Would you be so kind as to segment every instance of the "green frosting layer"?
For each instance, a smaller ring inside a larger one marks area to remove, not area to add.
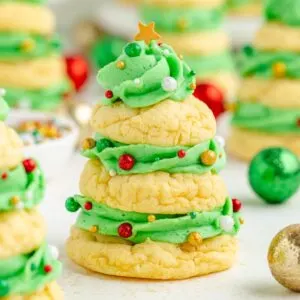
[[[53,258],[46,244],[43,244],[39,249],[31,253],[17,256],[4,260],[0,260],[0,297],[31,294],[57,278],[60,275],[62,267],[60,262]],[[46,265],[51,266],[51,271],[47,273],[44,269]]]
[[[218,55],[202,56],[185,56],[184,58],[188,65],[193,66],[193,69],[197,75],[198,76],[204,76],[204,75],[213,73],[221,71],[234,71],[235,68],[233,60],[230,53],[226,52]]]
[[[153,223],[148,221],[149,214],[122,211],[117,209],[113,209],[103,204],[95,203],[92,199],[81,196],[76,196],[72,198],[82,209],[75,226],[85,230],[90,230],[92,227],[97,226],[98,232],[104,235],[115,236],[119,236],[118,229],[120,225],[126,223],[132,225],[132,235],[127,240],[137,243],[141,243],[149,239],[153,241],[173,243],[177,244],[186,242],[190,233],[195,232],[199,233],[203,239],[214,237],[225,233],[234,235],[238,232],[240,227],[239,214],[233,212],[232,203],[231,199],[227,199],[223,207],[210,212],[194,212],[184,215],[155,215],[156,220]],[[227,216],[232,217],[232,227],[228,230],[222,229],[222,217]],[[86,210],[83,208],[86,202],[92,203],[92,210]]]
[[[20,208],[26,208],[26,209],[34,207],[42,200],[44,195],[45,185],[44,178],[42,172],[38,166],[33,172],[28,173],[27,174],[22,163],[18,166],[13,170],[2,172],[0,170],[0,211],[9,211]],[[14,204],[12,200],[16,195],[20,200],[19,205]],[[1,175],[6,174],[5,180]]]
[[[300,0],[266,0],[265,13],[265,18],[269,21],[275,21],[283,23],[290,26],[300,26]]]
[[[155,22],[157,30],[163,32],[197,32],[203,30],[210,30],[219,28],[221,26],[223,19],[223,7],[216,8],[212,9],[197,8],[193,7],[189,8],[188,7],[172,8],[164,8],[146,5],[141,7],[141,12],[143,19],[146,23]]]
[[[300,133],[300,128],[299,124],[300,116],[300,109],[291,109],[271,108],[258,103],[238,102],[237,109],[233,117],[232,121],[233,125],[244,128],[252,130],[261,130],[265,132],[276,133]]]
[[[49,38],[37,35],[33,35],[29,33],[16,33],[0,32],[0,57],[1,61],[13,60],[20,59],[20,60],[29,59],[46,56],[50,55],[54,53],[58,53],[61,49],[61,45],[59,40],[57,36]]]
[[[7,102],[11,107],[24,106],[33,109],[48,111],[55,110],[60,104],[62,100],[64,94],[69,92],[71,89],[70,83],[66,78],[59,83],[53,86],[48,87],[44,89],[36,90],[29,90],[14,88],[5,88],[7,92],[6,97]]]
[[[219,172],[224,166],[226,162],[226,156],[223,148],[214,140],[209,140],[195,146],[189,147],[176,146],[174,147],[162,147],[143,144],[131,145],[123,144],[106,139],[101,139],[96,142],[96,146],[94,148],[83,151],[83,155],[92,159],[99,159],[108,171],[115,171],[117,175],[138,174],[143,174],[158,171],[162,171],[170,173],[183,173],[202,174],[210,171]],[[216,154],[217,160],[213,165],[207,166],[202,163],[201,164],[200,155],[207,150],[213,150]],[[124,170],[119,167],[119,158],[125,154],[129,154],[134,158],[135,162],[133,168],[130,170]],[[185,156],[181,158],[177,155],[182,149],[185,153]]]
[[[271,78],[275,77],[273,67],[275,63],[283,63],[286,69],[285,73],[285,77],[290,78],[300,78],[300,54],[296,53],[288,52],[265,52],[257,50],[250,46],[246,46],[243,50],[239,59],[240,60],[241,72],[242,76],[246,77],[249,76],[255,76],[265,78]]]
[[[3,97],[6,93],[6,91],[0,88],[0,121],[4,121],[7,117],[9,112],[9,108],[7,104],[3,98]]]
[[[99,83],[106,89],[110,90],[110,96],[103,99],[104,104],[108,105],[118,100],[122,101],[127,105],[131,107],[145,107],[169,99],[176,101],[182,101],[189,95],[193,93],[192,83],[195,83],[195,74],[176,54],[172,48],[165,44],[159,44],[153,40],[148,46],[144,41],[139,42],[134,42],[126,45],[118,61],[123,63],[124,68],[120,68],[116,62],[111,63],[100,70],[98,76]]]
[[[259,3],[257,4],[262,3],[260,2],[264,0],[227,0],[226,4],[229,9],[233,8],[237,8],[243,6],[253,3]]]

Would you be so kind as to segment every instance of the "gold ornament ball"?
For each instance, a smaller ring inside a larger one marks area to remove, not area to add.
[[[216,162],[217,158],[217,156],[215,152],[211,150],[206,150],[208,151],[203,152],[200,157],[200,159],[202,163],[203,164],[207,166],[211,166],[212,165]]]
[[[273,73],[275,77],[280,78],[285,77],[286,73],[286,69],[287,69],[285,64],[281,62],[278,62],[274,63],[272,67]]]
[[[270,269],[274,278],[282,285],[288,289],[296,292],[300,292],[300,224],[294,224],[296,225],[291,225],[285,228],[276,235],[273,239],[269,248],[268,255],[268,261]]]

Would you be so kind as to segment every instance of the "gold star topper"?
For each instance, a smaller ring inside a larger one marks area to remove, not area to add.
[[[135,40],[138,41],[145,41],[146,44],[151,44],[149,43],[153,40],[158,40],[162,37],[155,31],[155,23],[153,22],[149,23],[151,24],[146,25],[141,22],[140,21],[138,25],[139,27],[139,33],[135,36]]]

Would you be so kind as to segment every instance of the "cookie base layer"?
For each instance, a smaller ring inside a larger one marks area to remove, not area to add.
[[[196,248],[184,247],[184,245],[180,245],[148,241],[144,243],[134,245],[119,238],[105,236],[84,231],[77,228],[73,227],[71,233],[71,237],[67,240],[66,248],[68,256],[76,263],[89,270],[109,275],[126,277],[167,280],[174,279],[184,279],[192,277],[205,275],[225,270],[231,267],[234,263],[237,250],[237,241],[235,237],[225,235],[210,239],[204,240],[202,244]]]
[[[63,298],[63,293],[61,289],[56,282],[52,282],[40,290],[30,295],[22,296],[12,296],[1,298],[3,300],[62,300]]]
[[[229,139],[228,144],[228,152],[242,160],[249,161],[260,151],[265,148],[277,146],[278,147],[284,147],[289,149],[299,156],[300,156],[300,135],[272,135],[264,133],[252,131],[249,131],[245,129],[233,128],[232,133]]]

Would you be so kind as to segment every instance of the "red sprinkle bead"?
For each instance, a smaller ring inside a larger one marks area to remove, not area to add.
[[[135,161],[134,157],[128,154],[124,154],[120,156],[119,161],[119,167],[122,169],[127,171],[132,169],[135,163]]]
[[[2,173],[1,178],[3,179],[1,180],[6,180],[8,178],[8,174],[6,173]]]
[[[186,152],[183,150],[179,150],[177,154],[179,158],[184,158],[186,156]]]
[[[129,223],[125,223],[121,224],[118,228],[118,232],[119,236],[124,238],[128,238],[132,236],[132,225]]]
[[[36,164],[34,160],[30,159],[27,159],[23,161],[23,165],[25,169],[26,173],[30,173],[34,171],[36,167]]]
[[[44,268],[44,272],[46,273],[50,273],[52,270],[52,266],[50,265],[45,265]]]
[[[238,199],[232,199],[233,211],[235,212],[239,212],[242,206],[241,200],[240,202]]]
[[[84,204],[84,208],[87,210],[91,210],[93,208],[93,204],[91,202],[87,202]]]
[[[111,99],[113,96],[113,92],[111,90],[107,90],[105,93],[105,97]]]

